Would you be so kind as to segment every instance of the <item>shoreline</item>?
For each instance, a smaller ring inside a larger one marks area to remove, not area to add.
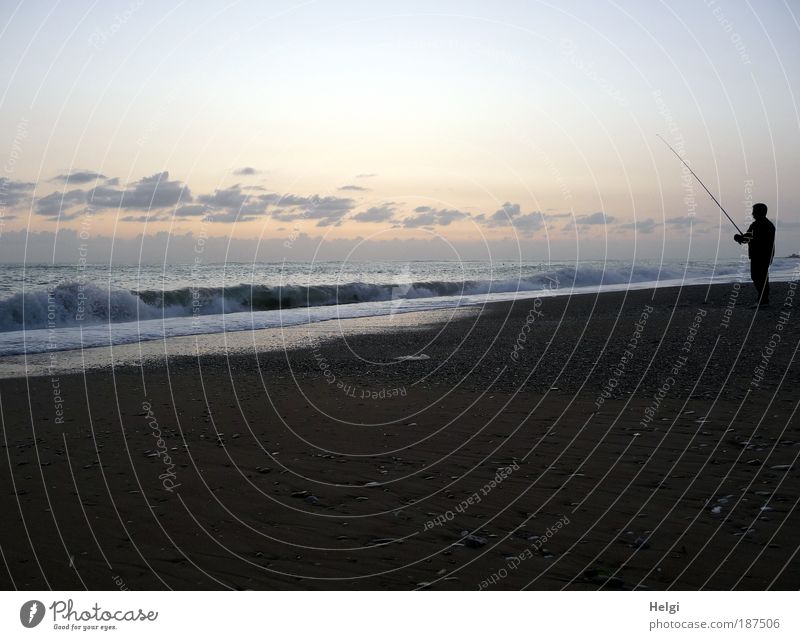
[[[497,285],[501,290],[490,293],[467,293],[457,296],[413,296],[396,300],[367,300],[335,305],[290,306],[283,309],[232,312],[221,314],[194,313],[197,309],[192,307],[192,315],[170,314],[151,316],[146,314],[137,320],[91,323],[75,326],[59,326],[48,319],[47,326],[24,331],[17,329],[0,332],[0,359],[59,352],[86,351],[99,347],[108,348],[110,344],[119,348],[127,345],[219,334],[234,335],[240,331],[260,335],[261,330],[288,331],[297,326],[318,325],[327,321],[342,322],[346,325],[359,325],[370,331],[370,323],[380,323],[379,318],[392,318],[411,313],[443,314],[452,309],[479,308],[495,303],[514,302],[540,298],[587,295],[643,290],[731,285],[742,280],[745,274],[740,267],[735,278],[729,272],[715,277],[686,277],[689,266],[685,266],[683,278],[673,279],[659,277],[656,281],[644,280],[625,281],[620,283],[559,288],[558,281],[548,277],[548,282],[540,288],[504,290],[502,281]],[[800,273],[797,267],[790,272],[785,269],[774,272],[773,282],[786,282],[799,279]],[[51,311],[51,302],[48,296],[48,313],[58,314],[58,305]],[[42,293],[34,291],[29,295],[36,296]],[[31,321],[37,322],[35,313]],[[381,288],[389,285],[373,285]]]
[[[737,283],[674,285],[623,288],[618,291],[585,291],[557,293],[459,306],[400,312],[386,315],[348,317],[257,329],[237,329],[228,331],[172,336],[106,346],[94,346],[18,354],[0,355],[0,378],[36,377],[56,374],[67,375],[84,371],[114,367],[157,366],[165,356],[172,358],[239,355],[311,348],[323,341],[334,340],[346,336],[386,334],[434,325],[442,325],[459,318],[468,318],[488,310],[535,304],[534,300],[597,298],[614,294],[630,295],[636,292],[649,292],[653,297],[656,291],[710,291],[718,288],[731,287]],[[740,283],[743,289],[747,289],[747,283]]]
[[[370,335],[402,330],[412,330],[416,327],[449,322],[453,317],[473,314],[475,307],[465,306],[452,308],[400,313],[390,316],[369,316],[336,320],[326,320],[282,327],[177,336],[109,346],[99,346],[76,349],[0,356],[0,379],[76,374],[82,371],[124,367],[159,366],[165,358],[185,358],[233,355],[311,348],[318,343],[349,335]]]
[[[749,283],[738,286],[737,305],[728,313],[733,284],[519,300],[456,313],[450,321],[419,324],[419,316],[372,332],[354,330],[277,350],[247,349],[155,359],[140,367],[101,368],[55,377],[5,378],[0,383],[7,463],[2,469],[3,507],[9,518],[0,535],[7,566],[0,579],[4,588],[113,589],[119,579],[130,589],[760,589],[800,588],[792,560],[797,552],[800,431],[794,420],[800,371],[796,356],[800,338],[792,284],[773,283],[773,309],[753,311],[742,306],[754,296]]]

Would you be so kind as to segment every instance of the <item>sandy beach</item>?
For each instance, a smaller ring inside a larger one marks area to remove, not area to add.
[[[4,523],[0,531],[2,589],[605,589],[796,589],[800,587],[799,530],[800,434],[796,420],[800,334],[794,284],[774,283],[771,309],[750,310],[753,293],[748,283],[556,297],[351,323],[295,327],[288,338],[279,331],[230,334],[212,349],[204,336],[143,344],[115,350],[117,367],[104,367],[96,352],[86,353],[92,367],[72,373],[81,353],[57,354],[65,369],[46,373],[47,353],[32,360],[32,376],[0,379],[4,464],[0,466]],[[25,371],[24,358],[4,358],[0,365],[7,376]]]

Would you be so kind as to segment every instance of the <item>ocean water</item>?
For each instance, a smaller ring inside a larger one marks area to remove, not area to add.
[[[749,264],[737,261],[673,263],[639,262],[634,264],[616,261],[567,263],[461,262],[418,261],[374,263],[281,263],[182,265],[0,265],[0,356],[132,343],[169,337],[291,326],[331,319],[366,317],[482,304],[494,301],[578,293],[749,280]],[[776,258],[771,273],[772,280],[796,279],[800,259]]]

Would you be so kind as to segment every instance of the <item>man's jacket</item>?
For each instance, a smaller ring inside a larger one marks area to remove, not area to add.
[[[748,242],[748,256],[751,261],[764,262],[771,264],[774,256],[775,227],[769,219],[765,218],[755,219],[749,227],[743,238]]]

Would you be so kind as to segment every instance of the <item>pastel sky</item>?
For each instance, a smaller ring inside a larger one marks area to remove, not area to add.
[[[20,247],[29,246],[26,261],[49,261],[57,234],[144,243],[169,236],[218,236],[234,247],[262,239],[266,246],[295,250],[289,258],[305,259],[315,246],[373,245],[370,260],[385,247],[420,258],[473,257],[477,247],[495,247],[504,258],[690,257],[694,259],[738,256],[732,228],[697,184],[686,180],[680,164],[655,135],[660,133],[683,154],[741,226],[746,225],[751,201],[765,201],[779,226],[779,255],[800,250],[800,4],[782,1],[469,1],[169,2],[115,1],[5,2],[0,5],[0,164],[0,261],[20,259]]]

